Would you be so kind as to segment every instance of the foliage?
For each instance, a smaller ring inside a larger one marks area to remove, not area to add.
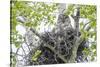
[[[17,24],[18,25],[22,25],[22,26],[34,28],[34,29],[38,30],[41,28],[39,27],[42,21],[43,22],[46,24],[50,24],[54,25],[55,23],[55,21],[54,21],[56,17],[54,17],[56,16],[52,14],[57,8],[58,4],[52,3],[37,2],[25,1],[11,1],[11,46],[12,44],[15,45],[16,48],[20,48],[23,42],[24,36],[20,35],[16,29]],[[84,25],[85,27],[84,23],[80,23],[80,30],[82,31],[79,31],[83,34],[83,38],[84,38],[89,41],[91,39],[95,40],[94,41],[89,43],[90,45],[90,47],[85,49],[84,50],[85,54],[90,57],[90,60],[94,61],[96,56],[96,6],[92,5],[79,5],[80,7],[80,17],[87,18],[91,21],[88,23],[90,28],[87,30],[89,31],[85,30],[84,29]],[[75,4],[71,5],[69,5],[67,11],[66,9],[66,13],[64,14],[69,15],[71,15],[73,12]],[[39,56],[41,53],[40,49],[39,51],[38,49],[32,57],[32,60],[35,61],[36,61]],[[26,18],[26,21],[23,23],[21,23],[15,19],[19,16],[21,16]],[[11,59],[14,60],[10,62],[15,62],[15,63],[12,63],[14,66],[15,64],[16,63],[16,60],[15,56],[12,56]]]
[[[93,61],[97,59],[95,58],[96,56],[96,6],[92,5],[85,5],[87,6],[82,5],[80,10],[81,12],[81,17],[84,17],[89,19],[91,21],[89,23],[90,29],[87,29],[89,30],[82,32],[86,35],[84,36],[87,40],[92,39],[95,41],[91,42],[90,41],[90,45],[91,45],[89,49],[88,50],[84,50],[87,54],[85,55],[90,56],[92,57],[90,58],[92,62]],[[95,50],[94,51],[94,52],[91,51]],[[92,30],[92,31],[91,32],[91,30]]]
[[[38,49],[32,57],[32,60],[35,61],[36,61],[41,53],[40,49],[39,51]]]
[[[34,4],[30,6],[29,7],[30,2],[24,1],[11,1],[11,39],[14,40],[19,39],[14,37],[18,36],[16,37],[21,36],[22,38],[21,34],[20,36],[16,30],[16,26],[19,24],[22,25],[24,24],[22,24],[17,21],[16,22],[16,17],[21,16],[27,17],[26,18],[30,21],[25,22],[24,25],[24,26],[32,27],[37,28],[38,26],[38,24],[39,26],[41,22],[40,21],[44,20],[42,19],[47,19],[47,22],[53,24],[54,23],[55,15],[54,17],[51,13],[58,8],[55,6],[58,4],[53,4],[49,5],[44,3],[45,2],[34,2]],[[16,41],[11,41],[14,42]]]
[[[84,51],[86,54],[86,56],[91,56],[90,59],[92,61],[96,60],[96,32],[97,34],[96,29],[96,6],[94,5],[79,5],[78,3],[78,5],[80,8],[80,18],[84,18],[89,19],[89,22],[85,24],[86,23],[81,22],[80,24],[80,28],[82,35],[83,33],[83,38],[84,38],[89,41],[90,41],[90,39],[94,40],[91,42],[89,42],[89,46],[91,47],[84,49]],[[70,4],[72,5],[68,5],[68,9],[65,14],[68,15],[68,14],[72,14],[74,12],[74,8],[75,4]],[[86,26],[87,30],[84,29]],[[91,51],[95,50],[94,51],[94,52]],[[76,6],[77,6],[77,5],[76,4]],[[86,20],[86,22],[87,22],[87,21]]]
[[[57,4],[50,3],[52,4],[48,5],[48,3],[40,2],[35,2],[21,1],[12,1],[10,2],[11,6],[11,46],[12,44],[15,45],[16,48],[20,48],[22,43],[23,43],[23,38],[25,38],[21,35],[19,33],[16,29],[17,25],[21,25],[27,27],[31,27],[36,29],[40,29],[38,27],[41,23],[41,21],[46,22],[42,20],[45,20],[43,19],[47,20],[46,23],[47,25],[47,22],[51,24],[55,23],[54,22],[55,16],[53,15],[52,14],[53,11],[57,9]],[[28,20],[24,22],[26,23],[23,23],[23,24],[16,20],[16,19],[19,15],[20,16],[24,17],[28,19]],[[36,54],[35,58],[37,56]],[[12,60],[11,63],[13,62]],[[12,57],[11,59],[13,59]],[[34,56],[33,57],[34,59]]]

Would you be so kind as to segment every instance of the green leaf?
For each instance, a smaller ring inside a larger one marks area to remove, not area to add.
[[[16,41],[15,44],[16,48],[19,48],[21,43],[21,42]]]
[[[37,50],[33,56],[32,55],[32,60],[35,61],[37,60],[41,53],[41,50]]]
[[[90,24],[92,28],[95,28],[96,26],[96,22],[91,22],[91,24]]]

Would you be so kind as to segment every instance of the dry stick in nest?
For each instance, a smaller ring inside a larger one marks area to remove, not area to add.
[[[42,41],[48,45],[44,45],[44,47],[50,48],[49,49],[59,56],[58,57],[63,60],[65,63],[67,63],[67,60],[64,58],[64,56],[56,52],[56,50],[54,49],[55,48],[49,45],[48,44],[46,41]],[[40,37],[41,40],[43,40],[41,35],[42,38],[34,29],[31,28],[30,30],[37,35],[37,36]],[[38,35],[39,35],[39,36]]]
[[[75,62],[75,60],[77,52],[78,47],[83,40],[82,41],[82,36],[79,37],[77,37],[77,39],[74,46],[73,46],[72,50],[72,54],[70,59],[68,60],[65,59],[64,55],[62,55],[56,52],[56,50],[54,49],[55,48],[50,45],[48,45],[49,44],[45,41],[42,41],[47,44],[47,45],[44,45],[44,47],[46,47],[50,49],[52,51],[57,55],[58,55],[58,57],[66,63],[72,62],[70,63]],[[35,31],[32,32],[37,34],[36,35],[38,34],[41,40],[43,40],[41,36]],[[35,30],[33,29],[31,28],[31,30]]]
[[[76,41],[75,41],[75,45],[73,46],[73,48],[72,48],[72,55],[71,55],[71,58],[69,60],[66,60],[64,57],[64,56],[56,52],[56,50],[54,49],[55,48],[49,45],[44,45],[46,47],[52,50],[56,54],[57,54],[59,58],[62,59],[66,64],[67,62],[71,62],[72,63],[72,62],[75,62],[75,59],[77,55],[76,54],[77,54],[77,50],[80,43],[81,43],[82,40],[81,40],[82,38],[81,37],[80,38],[78,37],[78,32],[79,32],[79,23],[78,23],[79,22],[79,14],[76,14],[76,16],[73,16],[75,21],[75,30],[76,30]],[[43,40],[42,36],[40,35],[33,29],[32,28],[30,29],[33,33],[36,34],[40,39]],[[79,8],[78,8],[78,13],[79,13]],[[46,41],[42,41],[45,42],[47,44]],[[78,16],[77,15],[78,15]]]

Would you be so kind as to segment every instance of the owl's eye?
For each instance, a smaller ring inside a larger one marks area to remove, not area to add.
[[[73,32],[69,30],[67,32],[68,35],[71,35]]]
[[[69,38],[70,42],[71,41],[74,39],[74,35],[71,35]]]

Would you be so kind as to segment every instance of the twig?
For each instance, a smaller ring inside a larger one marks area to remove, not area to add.
[[[21,46],[21,47],[26,57],[26,55],[25,51],[22,45]]]
[[[25,38],[24,37],[24,41],[28,48],[31,53],[30,47],[29,49],[28,43],[27,43]]]
[[[12,54],[19,55],[20,56],[24,56],[22,55],[21,55],[17,53],[17,54],[13,52],[12,53]]]

